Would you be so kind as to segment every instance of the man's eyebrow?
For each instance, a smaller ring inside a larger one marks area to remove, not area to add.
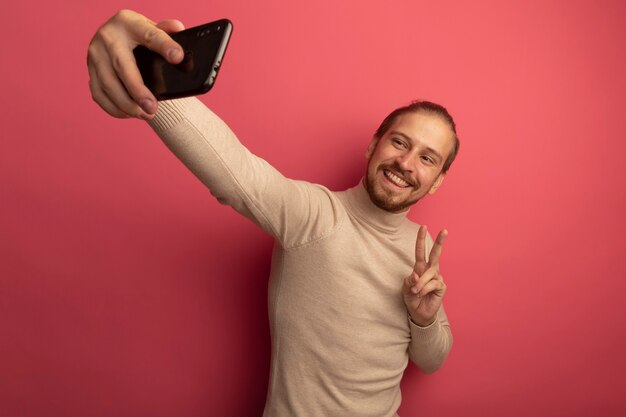
[[[415,141],[409,136],[401,132],[395,131],[391,131],[392,136],[394,134],[400,136],[401,136],[412,143],[413,143],[417,142]],[[430,153],[435,154],[433,155],[440,159],[438,160],[443,160],[443,158],[437,151],[430,147],[426,147],[426,150]]]

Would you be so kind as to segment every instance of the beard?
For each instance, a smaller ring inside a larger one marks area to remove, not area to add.
[[[395,213],[403,211],[421,199],[421,196],[416,196],[412,199],[410,195],[403,198],[383,189],[381,185],[377,183],[376,174],[380,171],[387,169],[398,172],[404,171],[396,165],[391,166],[387,165],[379,166],[376,171],[370,174],[370,170],[368,169],[364,180],[364,184],[371,201],[378,207],[389,212]]]

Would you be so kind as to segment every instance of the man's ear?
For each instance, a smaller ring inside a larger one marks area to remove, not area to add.
[[[379,138],[375,136],[374,136],[368,147],[367,151],[365,155],[368,160],[370,159],[373,153],[376,148]]]
[[[445,177],[445,173],[441,172],[431,187],[428,192],[431,196],[432,195],[435,193],[442,183]]]

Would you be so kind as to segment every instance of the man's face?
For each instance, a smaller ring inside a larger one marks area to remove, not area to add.
[[[380,138],[374,137],[367,151],[368,165],[365,181],[365,185],[372,201],[379,207],[390,212],[399,212],[404,210],[428,193],[433,194],[444,179],[442,168],[453,147],[453,131],[440,116],[422,111],[403,114],[398,117],[387,132]]]

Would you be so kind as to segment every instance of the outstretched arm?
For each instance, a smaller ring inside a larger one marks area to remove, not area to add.
[[[264,160],[254,155],[242,145],[229,127],[200,101],[195,97],[161,102],[156,115],[149,123],[167,146],[209,189],[220,203],[231,206],[273,236],[286,248],[301,245],[322,236],[335,225],[340,217],[338,204],[330,191],[324,187],[305,182],[288,179]]]
[[[135,117],[147,120],[166,145],[209,189],[220,202],[231,206],[276,238],[286,248],[306,243],[322,235],[337,223],[337,206],[329,191],[324,187],[287,179],[265,161],[249,152],[225,123],[198,100],[193,98],[160,102],[158,106],[154,97],[144,84],[131,51],[138,45],[143,45],[165,57],[171,64],[182,60],[182,49],[167,33],[183,29],[182,23],[171,19],[157,24],[144,16],[125,9],[111,18],[98,30],[89,47],[88,64],[92,97],[111,116],[122,118]]]

